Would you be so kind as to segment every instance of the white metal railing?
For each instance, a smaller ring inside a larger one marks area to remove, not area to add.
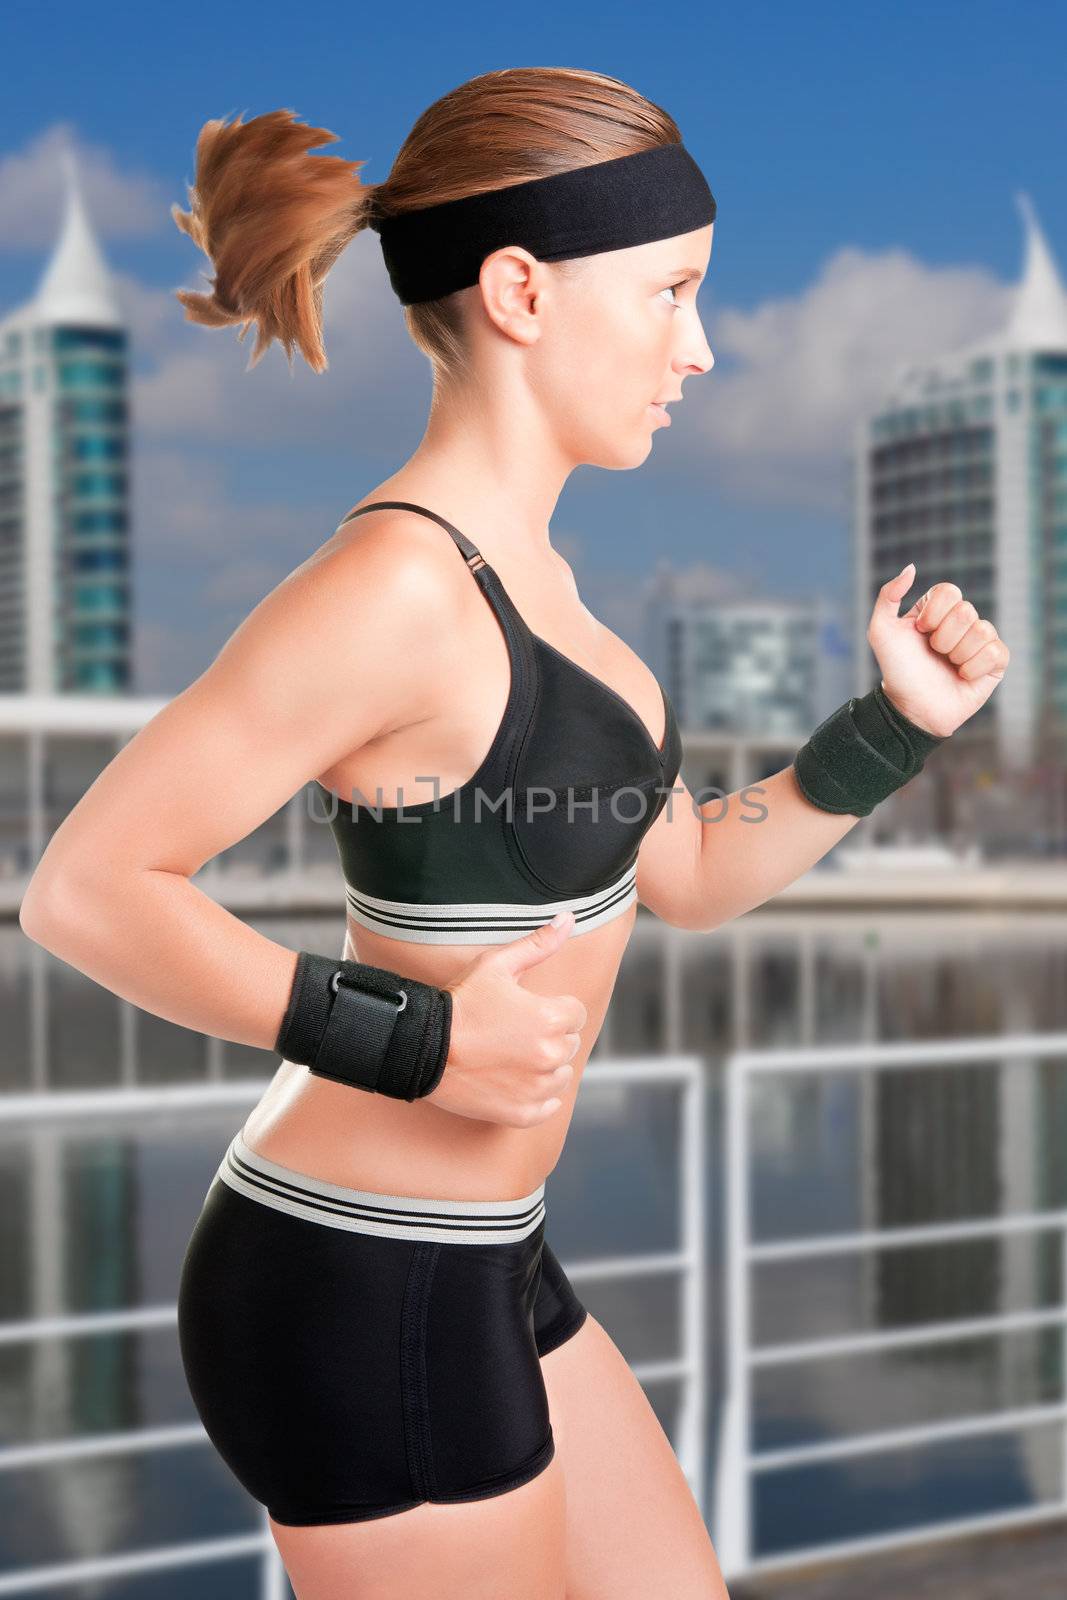
[[[983,1065],[1067,1057],[1067,1034],[1025,1035],[761,1052],[737,1051],[725,1060],[727,1193],[726,1278],[728,1312],[726,1396],[718,1456],[713,1530],[719,1563],[727,1579],[1009,1528],[1063,1518],[1067,1513],[1067,1395],[1054,1403],[1006,1409],[774,1450],[753,1451],[752,1372],[757,1369],[1046,1327],[1067,1327],[1067,1210],[1014,1213],[941,1224],[898,1227],[752,1242],[750,1204],[750,1080],[757,1074],[796,1074]],[[751,1498],[755,1474],[1051,1424],[1064,1428],[1062,1497],[1030,1506],[936,1522],[759,1556],[753,1549]],[[1024,1310],[839,1336],[755,1346],[752,1341],[751,1269],[759,1264],[1049,1231],[1060,1232],[1063,1303],[1051,1308]]]
[[[642,1384],[677,1378],[685,1387],[675,1451],[703,1516],[706,1461],[707,1340],[705,1290],[705,1214],[706,1160],[704,1130],[704,1069],[702,1059],[694,1054],[619,1059],[598,1058],[586,1064],[581,1085],[653,1086],[677,1085],[681,1091],[681,1143],[679,1173],[681,1235],[678,1250],[571,1262],[564,1268],[572,1282],[578,1283],[659,1273],[680,1274],[682,1347],[677,1358],[631,1364],[631,1369]]]
[[[699,1505],[703,1502],[706,1345],[704,1329],[704,1220],[703,1071],[699,1056],[672,1056],[587,1062],[582,1086],[680,1086],[682,1119],[679,1173],[682,1238],[679,1249],[660,1253],[601,1258],[565,1265],[571,1279],[589,1282],[661,1272],[680,1274],[683,1348],[678,1358],[634,1364],[632,1370],[641,1383],[680,1377],[686,1385],[676,1451]],[[269,1529],[266,1510],[261,1507],[259,1531],[51,1564],[30,1565],[0,1575],[0,1596],[29,1594],[68,1585],[259,1556],[261,1565],[260,1600],[284,1600],[289,1583]],[[0,1126],[78,1119],[81,1134],[85,1120],[100,1116],[111,1126],[117,1117],[250,1107],[262,1096],[270,1079],[0,1096]],[[0,1472],[105,1456],[203,1445],[208,1436],[198,1422],[64,1438],[0,1448]],[[177,1325],[177,1307],[175,1303],[0,1323],[0,1346]]]

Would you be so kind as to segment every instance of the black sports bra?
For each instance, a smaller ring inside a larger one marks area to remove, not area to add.
[[[457,789],[426,801],[394,807],[343,799],[320,784],[346,882],[348,912],[358,924],[395,939],[434,944],[487,944],[514,940],[568,908],[575,913],[574,935],[602,925],[625,911],[636,900],[636,857],[641,840],[666,803],[680,769],[681,741],[673,706],[660,684],[665,711],[665,738],[658,749],[640,717],[623,696],[527,628],[494,570],[469,539],[437,513],[406,501],[379,501],[352,510],[338,526],[370,510],[394,508],[420,513],[441,524],[461,551],[501,625],[508,646],[511,680],[505,711],[491,747],[475,773]]]

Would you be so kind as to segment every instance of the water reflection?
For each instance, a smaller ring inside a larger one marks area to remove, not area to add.
[[[594,1059],[692,1051],[707,1061],[709,1426],[714,1436],[721,1406],[724,1327],[722,1063],[731,1050],[1056,1031],[1063,1026],[1067,918],[1054,913],[914,913],[867,910],[807,915],[766,910],[708,935],[683,934],[641,916]],[[753,1221],[757,1239],[904,1224],[1067,1205],[1067,1074],[1060,1060],[757,1080],[752,1097]],[[222,1111],[0,1126],[0,1318],[6,1321],[172,1305],[183,1251],[208,1183],[244,1108]],[[768,1368],[755,1374],[755,1448],[776,1448],[935,1419],[1056,1401],[1063,1378],[1063,1332],[1052,1328]],[[754,1340],[762,1344],[1062,1304],[1061,1239],[1052,1233],[760,1265],[752,1276]],[[0,1472],[0,1570],[260,1529],[259,1513],[204,1442]],[[1062,1429],[1042,1428],[762,1475],[753,1498],[760,1551],[1052,1497],[1061,1491]],[[272,1055],[202,1038],[130,1008],[11,929],[0,934],[5,1034],[3,1085],[8,1090],[267,1079]],[[588,1086],[562,1162],[549,1179],[553,1247],[564,1261],[677,1247],[678,1096],[672,1091]],[[0,1344],[0,1417],[7,1446],[195,1422],[170,1321],[157,1326]],[[677,1277],[593,1282],[579,1291],[632,1362],[672,1358],[681,1341]],[[339,949],[335,917],[260,921],[260,931],[292,948]],[[195,1569],[198,1594],[258,1594],[255,1560]],[[187,1572],[83,1585],[85,1595],[167,1597],[188,1591]],[[670,1381],[649,1396],[673,1437],[682,1387]]]

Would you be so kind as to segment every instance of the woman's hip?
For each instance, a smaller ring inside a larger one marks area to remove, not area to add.
[[[280,1166],[252,1152],[238,1132],[225,1153],[187,1245],[178,1296],[179,1339],[189,1388],[208,1435],[239,1480],[282,1523],[335,1522],[389,1514],[429,1500],[467,1500],[513,1488],[545,1468],[555,1451],[539,1357],[576,1331],[585,1313],[545,1241],[544,1184],[517,1201],[451,1201],[347,1189]]]

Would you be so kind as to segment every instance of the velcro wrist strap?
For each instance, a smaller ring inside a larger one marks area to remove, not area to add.
[[[285,1059],[307,1065],[313,1072],[369,1091],[409,1100],[431,1093],[442,1077],[448,1053],[451,1022],[451,992],[396,973],[357,962],[332,959],[309,952],[299,953],[290,1000],[275,1047]]]
[[[385,995],[361,982],[354,983],[339,967],[330,979],[335,998],[312,1066],[314,1071],[323,1075],[343,1078],[373,1092],[377,1092],[399,1014],[407,1006],[407,993],[403,989]]]
[[[901,712],[887,696],[879,683],[868,695],[853,701],[853,716],[861,730],[871,742],[877,744],[883,728],[891,724],[901,733],[909,746],[914,764],[913,773],[921,769],[927,756],[946,741],[947,736],[937,736],[918,726]],[[882,722],[877,722],[865,713],[869,703],[881,712]]]
[[[881,802],[920,771],[928,754],[946,740],[915,725],[894,706],[879,685],[867,695],[850,699],[821,723],[794,758],[793,767],[801,791],[812,804],[828,812],[866,816]]]

